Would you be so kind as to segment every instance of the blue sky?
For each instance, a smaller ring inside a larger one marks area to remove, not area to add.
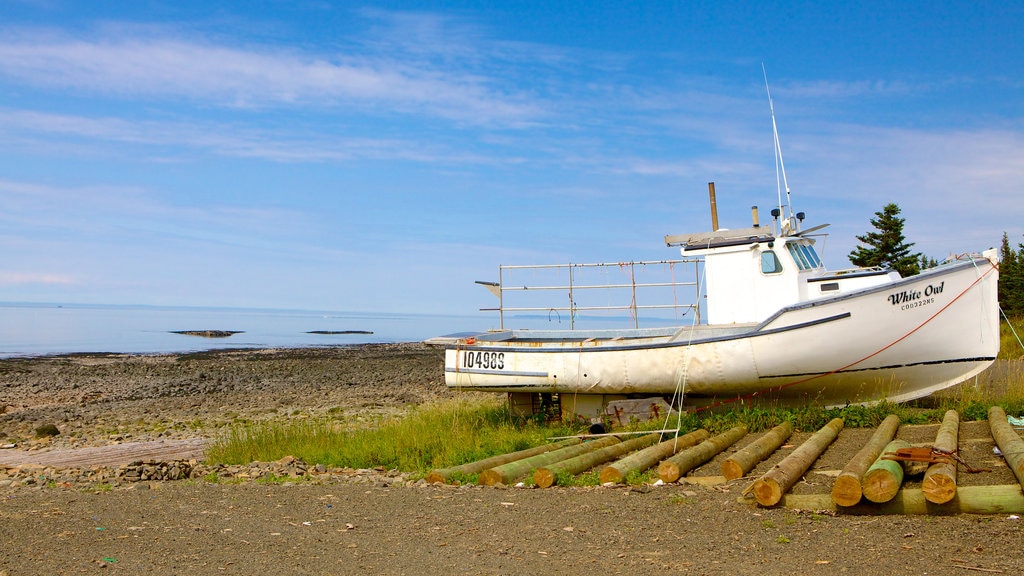
[[[932,258],[997,246],[1004,231],[1017,243],[1024,235],[1024,4],[956,2],[785,3],[781,2],[542,2],[117,1],[7,0],[0,5],[0,301],[256,307],[468,314],[493,302],[473,281],[496,279],[498,264],[589,262],[673,258],[662,236],[708,230],[707,182],[716,181],[721,226],[748,227],[752,204],[766,213],[777,201],[771,122],[762,71],[767,68],[795,211],[806,211],[809,224],[832,223],[822,249],[827,266],[841,269],[873,214],[890,201],[902,207],[907,239]]]

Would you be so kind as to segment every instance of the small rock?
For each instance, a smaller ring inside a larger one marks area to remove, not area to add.
[[[60,430],[58,429],[56,424],[50,423],[45,423],[47,424],[42,424],[36,427],[36,438],[44,438],[52,436],[60,436]]]

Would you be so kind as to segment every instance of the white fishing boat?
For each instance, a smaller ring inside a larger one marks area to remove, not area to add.
[[[832,406],[875,402],[883,399],[898,402],[922,397],[977,375],[994,361],[999,349],[996,250],[960,256],[906,279],[893,270],[871,269],[826,270],[814,249],[815,239],[800,229],[800,218],[787,218],[767,226],[665,237],[668,246],[679,246],[684,257],[703,260],[706,322],[669,327],[587,330],[497,330],[435,338],[428,342],[445,345],[445,382],[450,389],[506,392],[515,406],[536,407],[539,394],[557,394],[563,412],[589,417],[601,415],[610,401],[632,398],[664,397],[670,404],[699,405],[734,400]]]
[[[497,330],[432,338],[427,342],[445,346],[445,382],[451,389],[508,393],[513,407],[526,412],[538,410],[542,400],[557,399],[562,413],[592,418],[611,413],[608,404],[636,398],[646,405],[695,406],[737,401],[791,405],[830,406],[911,400],[957,384],[982,372],[996,359],[1000,344],[997,296],[998,262],[996,250],[957,256],[907,279],[891,269],[826,270],[814,247],[824,225],[802,230],[804,215],[781,201],[785,173],[782,165],[778,206],[768,226],[759,225],[755,206],[752,228],[719,230],[712,184],[712,232],[664,237],[667,246],[680,247],[683,259],[668,264],[697,261],[697,299],[687,320],[674,326],[588,330],[575,329],[545,330],[505,329],[505,315],[519,310],[505,304],[511,290],[529,291],[531,287],[505,282],[506,267],[499,268],[500,282],[487,284],[501,299],[498,309],[501,325]],[[567,265],[569,284],[556,287],[569,290],[569,319],[580,313],[572,293],[596,287],[573,285],[572,274],[577,265]],[[776,130],[777,162],[782,163]],[[639,314],[634,297],[630,314]]]

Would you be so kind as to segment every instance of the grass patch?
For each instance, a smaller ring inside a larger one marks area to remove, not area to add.
[[[430,469],[449,466],[524,449],[544,443],[548,437],[574,433],[565,426],[547,426],[533,421],[512,417],[503,398],[497,396],[484,400],[470,401],[462,400],[416,407],[404,416],[383,419],[371,427],[356,428],[327,418],[307,418],[296,420],[273,420],[229,427],[207,450],[207,461],[228,464],[242,464],[254,461],[273,461],[290,454],[307,462],[339,467],[368,468],[379,467],[427,473]]]
[[[722,433],[733,427],[741,424],[745,425],[750,433],[764,432],[788,420],[792,422],[797,430],[814,431],[819,429],[835,418],[843,418],[845,427],[857,428],[878,426],[889,414],[897,414],[903,424],[926,423],[936,419],[941,420],[941,413],[936,417],[933,411],[927,411],[904,404],[896,404],[884,401],[872,406],[850,406],[826,409],[816,406],[793,408],[752,407],[732,408],[711,413],[701,412],[684,414],[680,422],[680,430],[686,432],[700,428],[708,430],[712,435]],[[677,424],[674,419],[671,425]]]
[[[1024,321],[1024,317],[1008,318],[1001,319],[1000,328],[1000,352],[997,358],[1005,360],[1017,360],[1024,359]]]
[[[599,475],[599,469],[586,472],[576,475],[569,474],[564,472],[560,472],[556,474],[556,485],[563,487],[580,486],[596,486],[600,484]]]

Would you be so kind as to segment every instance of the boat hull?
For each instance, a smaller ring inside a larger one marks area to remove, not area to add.
[[[735,400],[789,404],[839,405],[911,400],[946,388],[980,373],[994,361],[999,349],[997,289],[998,271],[991,258],[977,257],[942,266],[893,283],[783,308],[762,323],[746,326],[683,326],[671,333],[605,332],[589,338],[579,332],[549,333],[540,339],[527,332],[508,332],[455,339],[446,347],[445,380],[449,388],[482,391],[636,396],[655,395],[684,397],[686,404],[696,405]]]

